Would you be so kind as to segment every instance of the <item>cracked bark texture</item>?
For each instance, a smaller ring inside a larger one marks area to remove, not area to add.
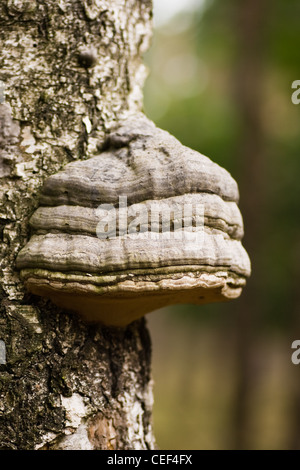
[[[150,43],[152,1],[140,0],[0,0],[0,76],[5,88],[5,102],[0,104],[0,260],[0,339],[6,347],[6,364],[0,364],[0,449],[150,449],[155,447],[151,423],[152,389],[150,366],[151,344],[144,318],[123,329],[115,329],[85,324],[76,316],[63,311],[44,300],[27,294],[15,268],[16,255],[29,239],[28,220],[37,207],[40,189],[45,179],[71,161],[88,158],[99,153],[112,126],[127,115],[142,110],[142,86],[146,73],[141,58]]]

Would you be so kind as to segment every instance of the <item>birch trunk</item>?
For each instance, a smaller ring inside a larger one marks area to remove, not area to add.
[[[0,296],[0,449],[153,449],[155,445],[151,422],[152,389],[150,368],[151,346],[145,320],[135,322],[125,329],[110,329],[83,324],[77,316],[60,310],[48,301],[26,294],[15,267],[15,257],[29,238],[28,220],[38,204],[39,191],[45,179],[71,161],[88,158],[100,151],[110,127],[125,114],[140,111],[142,104],[142,87],[146,72],[140,58],[147,48],[151,34],[151,0],[2,0],[0,6],[0,78],[5,94],[0,93],[0,239],[1,243]]]

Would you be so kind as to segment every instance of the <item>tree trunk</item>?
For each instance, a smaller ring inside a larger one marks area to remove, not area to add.
[[[38,204],[39,191],[45,179],[71,161],[88,158],[100,152],[109,129],[124,115],[140,111],[142,104],[142,86],[146,74],[140,56],[147,49],[151,32],[152,0],[129,0],[125,2],[113,0],[2,0],[0,7],[0,77],[5,87],[5,97],[0,105],[0,235],[1,239],[0,330],[0,449],[151,449],[155,447],[151,423],[152,390],[150,369],[151,351],[150,339],[144,320],[137,321],[122,330],[85,324],[75,315],[62,311],[50,302],[26,293],[15,268],[15,257],[29,238],[28,220]]]
[[[236,355],[237,359],[237,385],[234,406],[234,448],[239,449],[248,449],[250,444],[249,435],[251,416],[251,402],[256,379],[254,354],[255,350],[254,333],[259,323],[259,304],[260,300],[257,294],[263,281],[259,276],[261,240],[263,235],[263,208],[265,204],[264,185],[265,179],[265,140],[262,111],[263,101],[264,66],[264,42],[265,28],[268,11],[268,0],[249,0],[245,2],[234,0],[234,24],[237,36],[238,48],[237,65],[233,75],[234,94],[240,125],[240,140],[237,152],[237,158],[241,163],[240,169],[241,209],[245,223],[245,232],[244,243],[250,256],[253,274],[247,283],[247,287],[236,305],[237,331]]]

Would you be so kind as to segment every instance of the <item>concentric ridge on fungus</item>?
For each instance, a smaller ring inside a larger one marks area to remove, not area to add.
[[[121,327],[157,308],[178,303],[190,303],[201,304],[239,297],[250,271],[250,261],[241,243],[243,235],[243,221],[237,205],[239,197],[237,184],[228,172],[201,154],[184,146],[170,134],[158,128],[142,114],[126,119],[108,138],[105,150],[91,159],[67,164],[63,170],[48,178],[42,190],[39,207],[31,218],[32,237],[18,255],[17,264],[28,290],[34,294],[46,297],[65,309],[78,312],[87,320]],[[116,221],[106,238],[100,237],[97,228],[103,214]],[[182,208],[187,206],[194,208],[190,216],[192,234],[181,233],[188,218]],[[138,231],[129,227],[139,218]],[[119,205],[120,195],[126,202],[126,207]],[[194,207],[202,207],[201,215],[195,212]],[[148,217],[141,217],[143,213],[155,218],[155,223]],[[149,235],[153,227],[158,236]],[[169,215],[170,221],[166,224],[164,214]],[[129,230],[123,231],[123,222]]]

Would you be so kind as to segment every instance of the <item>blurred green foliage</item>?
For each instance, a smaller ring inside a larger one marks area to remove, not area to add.
[[[183,12],[170,22],[154,32],[153,44],[146,58],[150,72],[145,88],[145,112],[159,126],[169,131],[183,143],[208,156],[228,170],[239,183],[242,200],[252,195],[245,194],[241,174],[247,172],[247,164],[239,153],[239,137],[241,133],[240,111],[234,97],[235,72],[239,58],[240,48],[236,27],[237,0],[221,1],[222,0],[207,1],[205,8],[198,12]],[[297,273],[296,263],[300,263],[299,252],[296,248],[299,239],[300,163],[300,107],[291,103],[292,82],[300,77],[300,39],[299,28],[300,4],[298,0],[276,0],[268,3],[268,8],[263,20],[263,40],[261,44],[263,91],[260,104],[263,116],[263,163],[256,171],[264,171],[263,201],[261,205],[262,235],[256,246],[255,256],[259,257],[259,265],[253,273],[262,281],[256,285],[260,306],[260,323],[268,328],[272,326],[289,327],[294,308],[295,277]],[[220,306],[210,306],[205,309],[211,312],[219,312]],[[247,214],[243,213],[246,232],[248,223]],[[183,311],[182,307],[176,307],[174,311]]]
[[[154,32],[153,44],[146,58],[150,73],[145,88],[145,112],[157,125],[173,134],[184,144],[206,155],[229,171],[239,184],[241,208],[245,226],[245,245],[253,264],[252,275],[240,299],[233,302],[203,306],[175,306],[165,311],[165,317],[154,313],[148,318],[154,344],[155,407],[154,414],[158,444],[163,448],[183,449],[200,448],[216,449],[224,448],[271,449],[300,448],[300,396],[299,367],[292,365],[290,358],[292,340],[300,338],[300,225],[300,106],[291,102],[293,80],[300,80],[300,0],[206,0],[204,7],[194,12],[184,11]],[[248,14],[256,15],[256,30],[242,30],[251,18],[244,18]],[[239,76],[243,77],[244,83],[239,83]]]

